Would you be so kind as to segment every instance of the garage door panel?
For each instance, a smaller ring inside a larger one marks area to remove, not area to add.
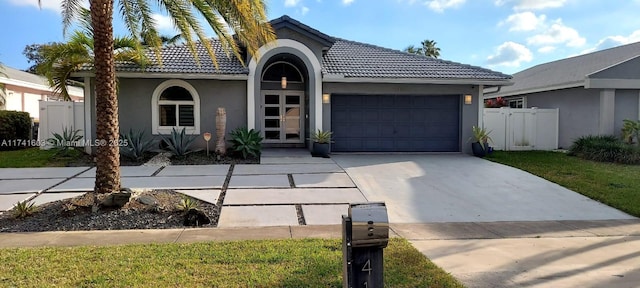
[[[378,134],[366,134],[368,135],[379,138],[384,137],[394,137],[394,125],[386,124],[379,124],[374,126],[378,132]]]
[[[408,109],[392,109],[392,110],[394,114],[394,121],[397,122],[409,122],[411,121],[411,117],[410,110]]]
[[[459,117],[460,95],[427,95],[334,95],[332,97],[332,124],[335,142],[332,147],[334,151],[405,151],[409,152],[430,151],[436,152],[453,151],[459,151]]]
[[[394,104],[395,100],[393,97],[391,97],[380,95],[375,95],[374,97],[378,98],[380,106],[378,107],[394,107],[395,103]]]

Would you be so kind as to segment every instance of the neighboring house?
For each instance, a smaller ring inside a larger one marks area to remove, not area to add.
[[[485,99],[503,97],[514,108],[559,108],[559,146],[566,149],[579,137],[587,135],[619,135],[624,119],[640,119],[640,42],[638,42],[543,64],[524,70],[513,75],[514,85],[500,88],[497,92],[491,93],[485,88]]]
[[[39,118],[39,101],[56,101],[61,100],[49,85],[47,79],[42,76],[29,73],[9,67],[3,65],[0,75],[0,82],[5,85],[5,99],[4,103],[0,103],[0,110],[11,110],[28,112],[33,119],[37,121]],[[73,101],[82,101],[84,96],[83,88],[69,86],[69,92]]]
[[[471,136],[472,126],[478,125],[481,109],[483,87],[509,85],[511,76],[482,68],[421,56],[329,36],[286,16],[271,21],[278,40],[261,47],[258,59],[247,56],[245,68],[238,59],[226,57],[218,41],[212,40],[220,69],[214,67],[203,47],[199,47],[200,66],[195,60],[186,46],[166,46],[162,51],[162,66],[147,65],[144,71],[131,63],[118,63],[116,67],[119,83],[118,98],[121,131],[143,129],[155,135],[171,133],[172,128],[183,129],[194,136],[215,131],[215,116],[217,107],[226,107],[227,132],[237,127],[254,128],[262,132],[264,146],[279,147],[309,147],[310,134],[319,129],[333,131],[332,151],[446,151],[471,153],[467,139]],[[87,121],[84,129],[95,138],[95,98],[93,91],[87,91],[91,98],[85,100]],[[94,74],[88,69],[74,74],[85,79],[85,87],[92,87]],[[198,137],[198,146],[205,146],[205,141]]]

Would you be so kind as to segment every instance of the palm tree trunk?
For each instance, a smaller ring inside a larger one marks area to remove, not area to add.
[[[94,35],[94,47],[95,59],[94,63],[96,79],[95,83],[96,99],[96,143],[97,147],[96,164],[96,178],[94,192],[99,193],[111,193],[120,191],[119,149],[118,144],[119,136],[118,107],[116,91],[114,59],[113,50],[113,29],[112,18],[114,5],[113,0],[90,0],[91,19]]]
[[[216,145],[215,152],[220,155],[226,155],[226,144],[225,140],[226,128],[226,109],[221,107],[217,109],[216,122],[216,132],[217,140]]]

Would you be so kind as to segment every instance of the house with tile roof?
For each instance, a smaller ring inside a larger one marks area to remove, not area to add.
[[[4,86],[4,95],[0,95],[0,110],[10,110],[28,112],[33,119],[37,121],[39,117],[39,101],[56,101],[61,100],[58,94],[50,87],[46,78],[42,76],[33,74],[6,66],[2,66],[0,72],[0,81]],[[83,88],[69,86],[69,92],[73,101],[82,101],[84,96]]]
[[[163,47],[161,54],[162,65],[148,65],[143,68],[130,63],[117,63],[119,111],[121,130],[144,129],[154,135],[170,133],[173,128],[183,129],[194,136],[215,131],[215,116],[218,106],[226,109],[228,131],[242,126],[259,130],[263,137],[265,146],[280,147],[310,147],[310,135],[319,129],[333,131],[332,151],[345,152],[459,152],[472,153],[467,140],[471,135],[473,126],[481,121],[483,87],[497,87],[511,84],[511,76],[483,68],[417,55],[329,36],[287,16],[270,21],[278,39],[259,49],[259,57],[246,56],[244,63],[232,56],[227,57],[217,39],[211,41],[217,56],[217,68],[202,46],[198,47],[198,62],[186,46]],[[85,127],[86,135],[95,135],[95,99],[91,90],[85,102],[88,118]],[[89,67],[74,75],[84,78],[86,87],[91,87],[94,75]],[[198,145],[205,146],[205,141],[198,137]]]
[[[640,42],[638,42],[538,65],[514,74],[513,79],[514,85],[485,90],[484,98],[489,99],[502,97],[514,108],[559,108],[559,147],[568,149],[573,141],[582,136],[589,135],[619,135],[624,119],[640,120]]]

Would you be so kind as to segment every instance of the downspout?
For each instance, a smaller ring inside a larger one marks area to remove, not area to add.
[[[91,82],[90,77],[84,77],[84,90],[83,88],[84,96],[84,128],[85,152],[89,154],[93,153],[90,143],[92,143],[92,121],[91,117],[92,113],[92,104],[91,106],[92,101],[91,96],[94,93],[91,93]]]

